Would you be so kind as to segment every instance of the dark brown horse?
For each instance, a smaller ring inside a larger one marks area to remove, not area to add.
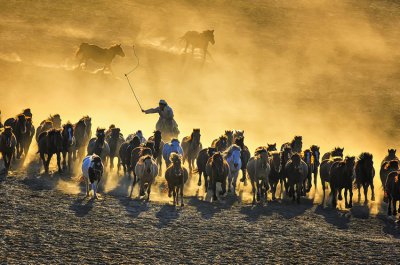
[[[215,139],[212,143],[211,147],[216,149],[218,152],[222,152],[226,150],[227,149],[229,145],[228,144],[228,139],[226,135],[222,135],[217,139]]]
[[[133,171],[134,178],[133,183],[135,184],[137,181],[137,176],[135,173],[135,169],[136,165],[142,156],[148,155],[153,156],[154,148],[154,143],[150,141],[149,141],[140,146],[133,149],[131,153],[131,158],[130,165],[131,171]]]
[[[104,71],[107,69],[112,72],[111,65],[112,60],[114,59],[116,55],[123,57],[125,56],[120,44],[111,46],[110,48],[101,48],[96,45],[85,43],[81,43],[81,44],[75,56],[80,58],[79,66],[82,66],[86,67],[88,60],[92,60],[96,62],[104,65],[102,70]]]
[[[110,153],[110,149],[108,144],[105,140],[105,129],[103,128],[97,128],[96,133],[96,137],[91,139],[90,140],[87,147],[87,154],[90,155],[95,154],[99,156],[102,160],[105,167],[107,164],[107,158],[109,157]]]
[[[277,144],[275,143],[273,144],[267,144],[267,151],[270,152],[277,151]]]
[[[197,171],[193,172],[199,174],[198,186],[201,186],[202,182],[201,179],[203,173],[204,175],[205,189],[207,192],[208,186],[208,182],[209,182],[207,173],[206,168],[207,163],[209,158],[217,151],[215,150],[217,149],[209,147],[211,148],[206,148],[201,150],[198,155],[196,161],[197,167]]]
[[[218,152],[216,152],[209,158],[207,163],[206,170],[207,174],[210,178],[211,183],[213,192],[213,200],[215,201],[218,199],[216,195],[216,185],[218,181],[219,183],[220,181],[222,190],[220,191],[219,195],[224,195],[226,192],[227,179],[229,172],[229,166],[228,164],[223,157],[222,153]]]
[[[124,143],[124,139],[121,133],[119,128],[112,128],[108,136],[106,136],[106,140],[109,146],[110,150],[110,169],[111,171],[114,167],[114,157],[118,157],[118,168],[120,164],[119,154],[120,146]]]
[[[318,171],[320,164],[320,147],[316,145],[312,145],[310,148],[312,155],[312,165],[311,170],[314,177],[314,183],[315,189],[317,189],[317,185]]]
[[[35,128],[32,122],[32,118],[28,116],[26,116],[26,129],[27,127],[26,133],[23,135],[22,140],[23,152],[25,159],[27,155],[28,154],[31,143],[35,133]]]
[[[386,183],[388,174],[394,171],[399,171],[400,169],[400,164],[399,160],[398,160],[394,159],[396,160],[387,161],[383,163],[382,163],[380,171],[380,177],[383,189],[385,188]]]
[[[307,179],[305,183],[304,184],[305,190],[307,193],[311,190],[312,184],[312,168],[313,164],[312,157],[312,153],[310,149],[305,149],[302,156],[303,161],[307,164],[308,171],[307,175]]]
[[[322,161],[333,158],[334,157],[339,157],[343,158],[343,156],[344,148],[337,147],[336,146],[333,150],[324,154],[321,160]]]
[[[73,125],[69,122],[68,123],[63,125],[62,134],[62,150],[63,160],[62,165],[63,163],[63,169],[66,169],[68,163],[68,172],[71,172],[72,164],[72,155],[74,151],[75,147],[74,129]]]
[[[399,160],[399,159],[396,155],[396,149],[388,149],[388,155],[382,160],[381,165],[382,167],[383,163],[393,160]]]
[[[154,151],[153,156],[156,161],[157,165],[159,169],[158,171],[158,175],[161,176],[162,174],[162,163],[163,159],[162,154],[164,145],[164,141],[162,139],[162,133],[160,130],[156,130],[153,135],[149,137],[149,140],[154,142]]]
[[[5,126],[3,131],[1,132],[0,137],[0,151],[2,155],[5,167],[6,173],[8,173],[15,150],[17,144],[16,137],[14,136],[12,128],[9,126]]]
[[[374,185],[373,180],[373,179],[375,175],[375,171],[373,165],[373,155],[365,152],[360,154],[356,163],[355,168],[356,181],[358,192],[358,201],[360,201],[361,196],[361,192],[360,190],[362,185],[364,191],[365,201],[363,202],[367,203],[368,201],[367,196],[368,188],[370,185],[372,194],[371,195],[371,201],[375,201]]]
[[[304,191],[304,183],[307,178],[308,170],[307,165],[301,158],[300,154],[296,153],[292,155],[292,156],[289,162],[286,164],[285,169],[287,175],[288,193],[290,198],[291,196],[294,202],[296,198],[297,203],[300,203],[300,196],[304,194],[303,189]]]
[[[398,171],[394,171],[390,173],[389,173],[386,184],[385,185],[385,192],[388,199],[388,216],[392,216],[392,213],[395,218],[397,214],[397,209],[399,209],[400,212],[400,206],[399,204],[399,208],[397,208],[397,203],[399,201],[400,203],[400,188],[399,173]],[[392,210],[391,208],[393,208],[393,212]]]
[[[330,182],[332,201],[332,207],[336,209],[337,202],[337,198],[342,201],[342,189],[344,189],[345,205],[346,208],[352,208],[352,199],[353,195],[352,186],[354,175],[355,157],[347,157],[342,161],[337,161],[333,163],[330,169]],[[349,201],[347,195],[349,192]]]
[[[140,146],[140,139],[138,136],[134,136],[130,141],[125,141],[121,146],[119,152],[119,157],[120,163],[123,168],[124,174],[125,176],[127,172],[129,178],[131,177],[131,173],[132,169],[130,165],[131,163],[131,156],[132,150]],[[118,170],[119,172],[119,168],[118,166]]]
[[[178,204],[179,196],[181,201],[181,206],[184,206],[183,195],[184,184],[188,181],[188,173],[187,169],[182,166],[182,157],[178,154],[172,153],[170,157],[171,164],[169,166],[166,170],[165,174],[165,178],[168,184],[168,195],[170,198],[173,194],[174,205]]]
[[[62,172],[61,163],[61,154],[63,150],[63,145],[62,134],[61,130],[57,129],[51,129],[41,133],[39,137],[38,149],[38,153],[39,153],[45,169],[46,175],[49,171],[49,165],[52,157],[55,153],[57,157],[58,172],[60,173]],[[45,154],[47,154],[47,159],[45,159]]]
[[[276,200],[276,192],[278,183],[280,183],[281,187],[281,194],[284,187],[284,181],[281,177],[281,171],[282,167],[281,162],[281,156],[280,152],[276,151],[269,151],[267,150],[269,154],[270,173],[269,180],[269,184],[271,188],[272,198],[274,200]]]
[[[206,30],[201,33],[200,33],[196,31],[189,31],[184,34],[181,38],[181,39],[186,41],[186,46],[184,52],[186,53],[189,46],[190,45],[192,49],[192,55],[193,53],[195,48],[198,48],[203,50],[203,62],[204,62],[206,58],[206,54],[208,53],[208,47],[209,43],[213,44],[214,46],[215,42],[214,35],[214,30]]]
[[[249,160],[251,156],[250,152],[248,148],[244,143],[244,137],[237,137],[235,140],[235,144],[239,146],[241,149],[241,167],[242,175],[241,182],[245,182],[246,180],[247,165]]]
[[[86,150],[85,150],[88,143],[91,138],[91,118],[88,116],[83,116],[74,126],[74,127],[75,149],[73,153],[73,156],[75,161],[78,157],[78,163],[83,160],[84,156],[85,156]]]
[[[280,153],[281,155],[281,165],[280,178],[283,180],[285,188],[286,193],[286,195],[288,191],[287,180],[286,164],[290,161],[292,154],[293,154],[290,145],[285,145]]]
[[[16,141],[16,150],[15,148],[16,153],[14,158],[20,159],[21,155],[24,151],[23,146],[23,139],[25,136],[27,132],[26,119],[25,115],[21,113],[22,114],[18,114],[15,118],[10,118],[5,121],[4,126],[10,126],[12,129],[13,134],[15,135]]]
[[[194,163],[199,153],[202,148],[202,145],[200,141],[201,136],[200,131],[200,129],[193,129],[192,135],[184,137],[182,141],[183,157],[183,164],[185,164],[185,160],[187,160],[189,164],[189,174],[191,174],[194,167]]]

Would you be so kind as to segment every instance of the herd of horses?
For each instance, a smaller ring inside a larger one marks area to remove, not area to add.
[[[146,140],[140,130],[125,137],[114,124],[107,129],[98,127],[94,137],[92,137],[92,125],[90,116],[84,116],[74,124],[69,122],[62,124],[60,114],[52,115],[47,119],[42,121],[36,130],[32,122],[32,115],[30,109],[25,109],[22,113],[5,121],[3,126],[0,122],[0,150],[2,154],[6,171],[10,170],[13,160],[26,158],[34,135],[37,143],[39,154],[46,174],[48,173],[51,158],[56,154],[58,171],[61,173],[65,171],[72,172],[74,169],[73,164],[81,165],[88,155],[92,159],[83,170],[99,172],[96,183],[100,182],[103,168],[109,167],[110,171],[115,170],[114,158],[117,158],[116,170],[120,176],[121,167],[124,175],[133,181],[130,196],[136,183],[140,184],[140,196],[150,200],[151,187],[157,176],[162,176],[162,164],[166,164],[165,178],[168,185],[168,195],[173,197],[174,204],[183,204],[184,186],[190,176],[197,173],[199,187],[203,183],[206,192],[212,192],[213,202],[228,193],[236,194],[238,188],[237,183],[241,172],[240,182],[250,181],[252,187],[253,203],[265,201],[270,191],[273,200],[287,196],[300,204],[300,198],[307,195],[313,186],[317,187],[318,172],[323,189],[323,204],[325,199],[326,184],[330,186],[332,206],[336,208],[337,200],[342,200],[344,190],[345,208],[352,208],[353,187],[358,188],[358,198],[360,202],[362,187],[364,194],[364,201],[368,202],[368,189],[371,188],[371,201],[375,200],[373,155],[364,151],[357,157],[343,155],[344,149],[337,147],[321,156],[319,146],[313,145],[304,150],[301,136],[295,136],[292,141],[282,144],[278,151],[276,143],[256,148],[253,155],[245,144],[244,131],[227,130],[206,148],[202,146],[200,129],[193,129],[191,135],[184,137],[181,142],[177,138],[165,143],[159,130]],[[381,163],[380,170],[381,183],[384,190],[384,200],[388,205],[388,215],[396,216],[398,209],[396,202],[400,202],[399,161],[395,149],[389,149],[388,154]],[[217,183],[221,183],[221,190],[217,194]],[[280,185],[280,194],[276,193]],[[188,170],[183,164],[188,163]]]

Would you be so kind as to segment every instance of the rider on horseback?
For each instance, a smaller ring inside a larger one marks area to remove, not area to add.
[[[156,125],[156,130],[160,130],[162,133],[164,139],[176,138],[179,134],[180,132],[178,128],[178,125],[174,119],[174,114],[172,109],[167,103],[165,100],[161,99],[159,102],[159,107],[154,108],[146,110],[141,110],[146,114],[158,113],[160,116],[158,121]]]

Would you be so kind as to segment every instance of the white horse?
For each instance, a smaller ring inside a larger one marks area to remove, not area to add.
[[[141,157],[135,167],[135,174],[139,177],[140,185],[140,189],[139,196],[144,196],[145,194],[145,190],[147,190],[147,194],[148,194],[147,200],[151,199],[150,198],[151,186],[154,182],[155,178],[158,174],[158,169],[156,161],[150,155],[146,155],[146,156]],[[134,182],[131,189],[130,196],[131,198],[133,190],[134,186]]]
[[[257,201],[260,201],[261,195],[265,195],[265,199],[267,195],[267,191],[269,188],[269,177],[271,169],[269,164],[269,160],[268,153],[266,149],[262,148],[257,150],[259,150],[255,156],[251,157],[247,165],[247,172],[252,184],[253,200],[253,204],[257,203],[256,202],[256,194],[257,196]]]
[[[231,186],[233,186],[233,193],[235,193],[236,189],[236,185],[239,172],[240,171],[242,166],[241,157],[241,149],[238,145],[234,144],[233,143],[223,154],[225,159],[229,165],[228,186],[228,192],[231,192]]]
[[[83,159],[82,166],[82,172],[84,176],[86,185],[86,195],[88,198],[90,189],[89,185],[89,181],[91,184],[91,190],[92,188],[94,194],[92,198],[97,199],[97,189],[100,181],[103,174],[104,168],[101,158],[98,155],[94,154],[92,155],[87,156]]]

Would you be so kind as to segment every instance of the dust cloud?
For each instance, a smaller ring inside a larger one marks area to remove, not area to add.
[[[398,135],[399,106],[397,85],[399,80],[399,61],[400,5],[392,1],[252,1],[168,1],[98,1],[94,3],[77,1],[57,2],[47,0],[34,2],[4,1],[0,14],[1,41],[0,46],[0,105],[3,121],[30,106],[36,126],[50,114],[60,113],[63,121],[75,122],[84,115],[92,116],[94,130],[98,126],[107,127],[112,123],[120,127],[125,136],[141,128],[147,137],[153,132],[158,116],[141,114],[123,75],[136,65],[132,47],[134,43],[141,65],[130,77],[141,102],[145,108],[155,107],[161,97],[173,107],[182,137],[191,133],[192,128],[201,128],[203,146],[207,146],[226,129],[245,129],[246,143],[252,150],[257,146],[275,142],[279,145],[292,139],[294,135],[302,135],[305,147],[315,144],[321,145],[322,154],[336,146],[345,146],[345,154],[358,156],[363,151],[373,152],[376,167],[384,156],[388,147],[397,147]],[[112,64],[114,75],[97,72],[101,65],[90,62],[86,71],[79,70],[75,52],[82,41],[105,47],[121,42],[126,57],[116,57]],[[199,52],[183,54],[184,43],[179,38],[188,30],[201,30],[214,29],[216,44],[209,47],[211,55],[202,67]],[[376,177],[376,191],[381,186]],[[110,183],[111,188],[118,184]]]

